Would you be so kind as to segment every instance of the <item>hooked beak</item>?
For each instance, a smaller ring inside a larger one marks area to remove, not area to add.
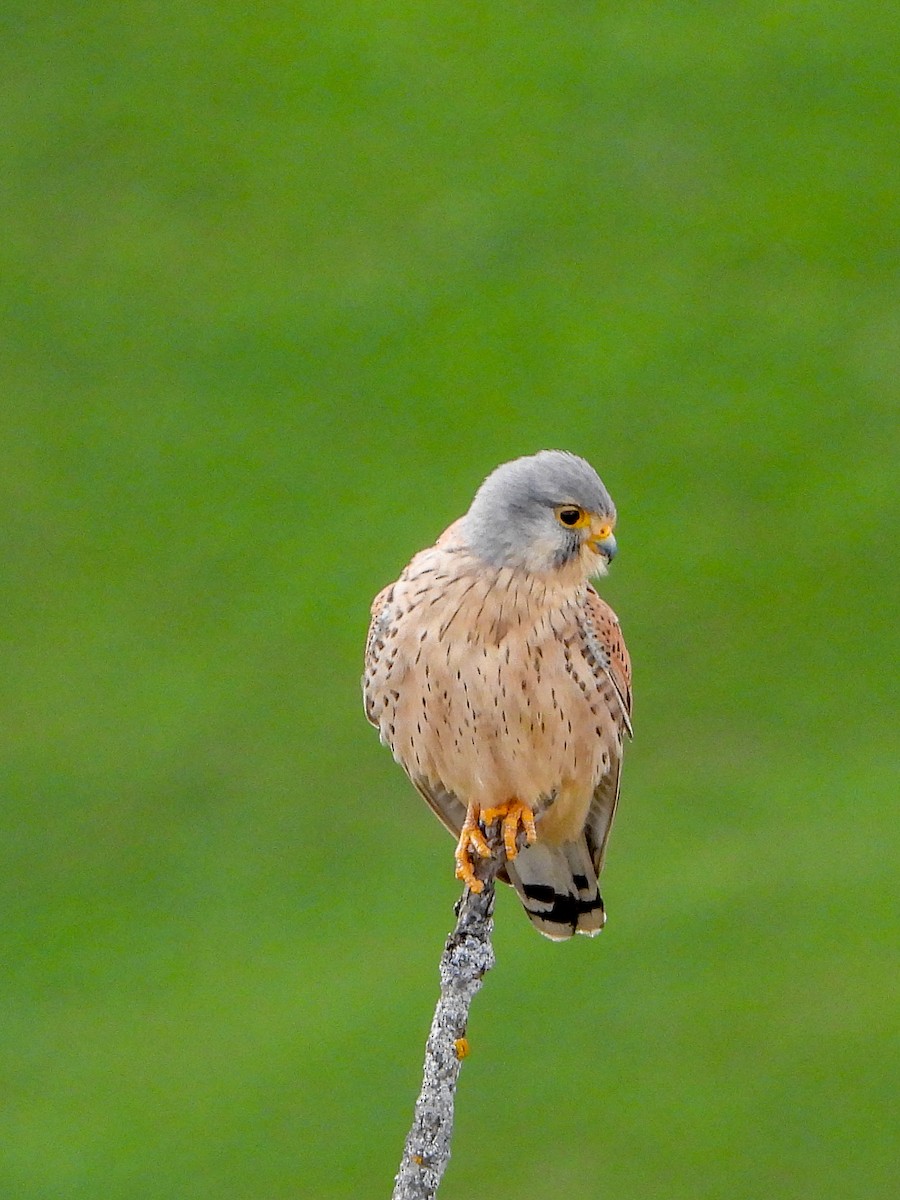
[[[610,522],[606,521],[602,522],[598,521],[592,523],[588,541],[591,548],[604,557],[608,564],[615,555],[617,550],[617,545]]]

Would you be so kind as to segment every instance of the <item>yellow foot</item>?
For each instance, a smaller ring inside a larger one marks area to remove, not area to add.
[[[481,824],[486,827],[496,821],[502,821],[502,833],[507,859],[512,860],[518,855],[517,839],[520,831],[524,831],[527,846],[534,843],[537,837],[533,811],[526,804],[514,799],[495,807],[481,809]]]
[[[455,854],[456,868],[456,878],[461,879],[473,893],[481,893],[484,885],[475,875],[472,859],[473,850],[482,858],[490,858],[490,849],[479,825],[480,810],[477,804],[470,804],[467,809],[466,817],[461,830]]]

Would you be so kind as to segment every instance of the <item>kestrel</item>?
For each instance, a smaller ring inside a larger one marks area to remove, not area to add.
[[[366,715],[433,811],[457,838],[456,875],[475,891],[482,889],[472,870],[473,855],[489,856],[484,829],[499,822],[506,860],[498,876],[514,886],[532,923],[555,941],[599,932],[606,919],[597,884],[617,803],[624,736],[631,733],[631,666],[617,617],[587,581],[604,573],[616,550],[614,505],[600,478],[585,460],[567,452],[545,451],[500,465],[480,486],[466,515],[452,524],[431,547],[415,555],[397,581],[380,592],[373,603],[363,682]]]

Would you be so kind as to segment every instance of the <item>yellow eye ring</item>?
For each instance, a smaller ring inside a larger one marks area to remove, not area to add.
[[[555,510],[556,516],[560,523],[566,528],[572,530],[583,528],[589,524],[590,520],[589,516],[581,507],[574,505],[560,505]]]

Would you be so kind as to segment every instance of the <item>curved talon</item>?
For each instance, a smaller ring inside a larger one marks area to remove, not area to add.
[[[506,858],[510,860],[515,859],[519,851],[518,840],[520,832],[524,832],[526,845],[532,845],[537,839],[533,810],[527,805],[514,799],[494,807],[481,809],[474,802],[468,806],[455,853],[456,868],[455,875],[474,893],[481,893],[484,885],[475,875],[472,856],[474,851],[479,857],[488,858],[492,854],[482,829],[500,820]]]
[[[514,799],[495,807],[481,810],[481,821],[486,826],[497,820],[502,821],[502,833],[507,859],[513,860],[518,854],[517,840],[520,831],[524,831],[526,844],[531,846],[536,840],[537,836],[533,811],[529,806]]]
[[[473,893],[481,893],[484,885],[475,875],[472,859],[472,850],[484,859],[490,857],[490,849],[479,825],[480,808],[475,804],[469,804],[455,853],[456,869],[455,874],[458,879],[462,880]]]

